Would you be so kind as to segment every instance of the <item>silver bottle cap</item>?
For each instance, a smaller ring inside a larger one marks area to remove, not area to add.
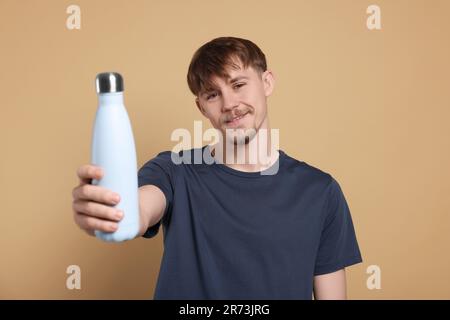
[[[104,72],[106,73],[101,73],[96,76],[96,89],[97,93],[104,93],[123,92],[124,89],[123,80],[122,76],[118,73],[114,72]]]

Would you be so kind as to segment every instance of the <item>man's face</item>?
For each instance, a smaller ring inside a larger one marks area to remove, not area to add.
[[[214,88],[209,91],[200,92],[196,100],[196,104],[203,115],[209,119],[213,127],[219,130],[225,138],[227,130],[228,132],[227,140],[237,144],[248,143],[255,135],[260,128],[267,126],[266,118],[267,116],[267,98],[272,92],[274,84],[273,74],[269,71],[262,73],[258,72],[251,67],[244,69],[241,64],[239,69],[228,68],[227,70],[229,77],[225,79],[214,75],[211,80],[214,84]]]

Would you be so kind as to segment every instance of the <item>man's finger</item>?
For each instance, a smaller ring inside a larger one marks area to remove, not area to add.
[[[100,167],[93,165],[84,165],[80,167],[79,167],[77,171],[77,175],[80,180],[80,185],[89,184],[92,182],[92,179],[100,179],[103,175],[103,171]]]

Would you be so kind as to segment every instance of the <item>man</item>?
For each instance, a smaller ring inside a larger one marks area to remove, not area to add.
[[[161,223],[164,229],[164,253],[154,298],[159,299],[311,299],[313,294],[316,299],[346,299],[345,267],[362,261],[348,205],[337,181],[329,174],[291,157],[274,146],[269,134],[261,134],[270,129],[267,111],[267,99],[273,91],[275,82],[272,72],[268,70],[263,52],[252,41],[231,37],[222,37],[210,41],[197,50],[192,59],[187,76],[189,88],[196,97],[196,106],[221,135],[218,143],[176,153],[165,150],[146,163],[139,171],[140,223],[140,236],[150,238],[157,234]],[[123,214],[111,206],[119,202],[119,195],[89,183],[93,179],[102,177],[101,168],[86,164],[78,169],[80,185],[73,190],[74,219],[80,228],[94,236],[94,229],[113,233]],[[256,151],[251,146],[258,138],[268,152],[265,161],[258,157],[252,157]],[[175,163],[174,159],[193,159],[198,152],[215,159],[212,163],[188,161]]]

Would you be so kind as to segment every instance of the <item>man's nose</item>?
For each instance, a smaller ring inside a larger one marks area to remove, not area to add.
[[[222,111],[225,112],[231,110],[239,105],[239,100],[238,100],[236,95],[232,92],[223,92],[222,94],[223,106]]]

